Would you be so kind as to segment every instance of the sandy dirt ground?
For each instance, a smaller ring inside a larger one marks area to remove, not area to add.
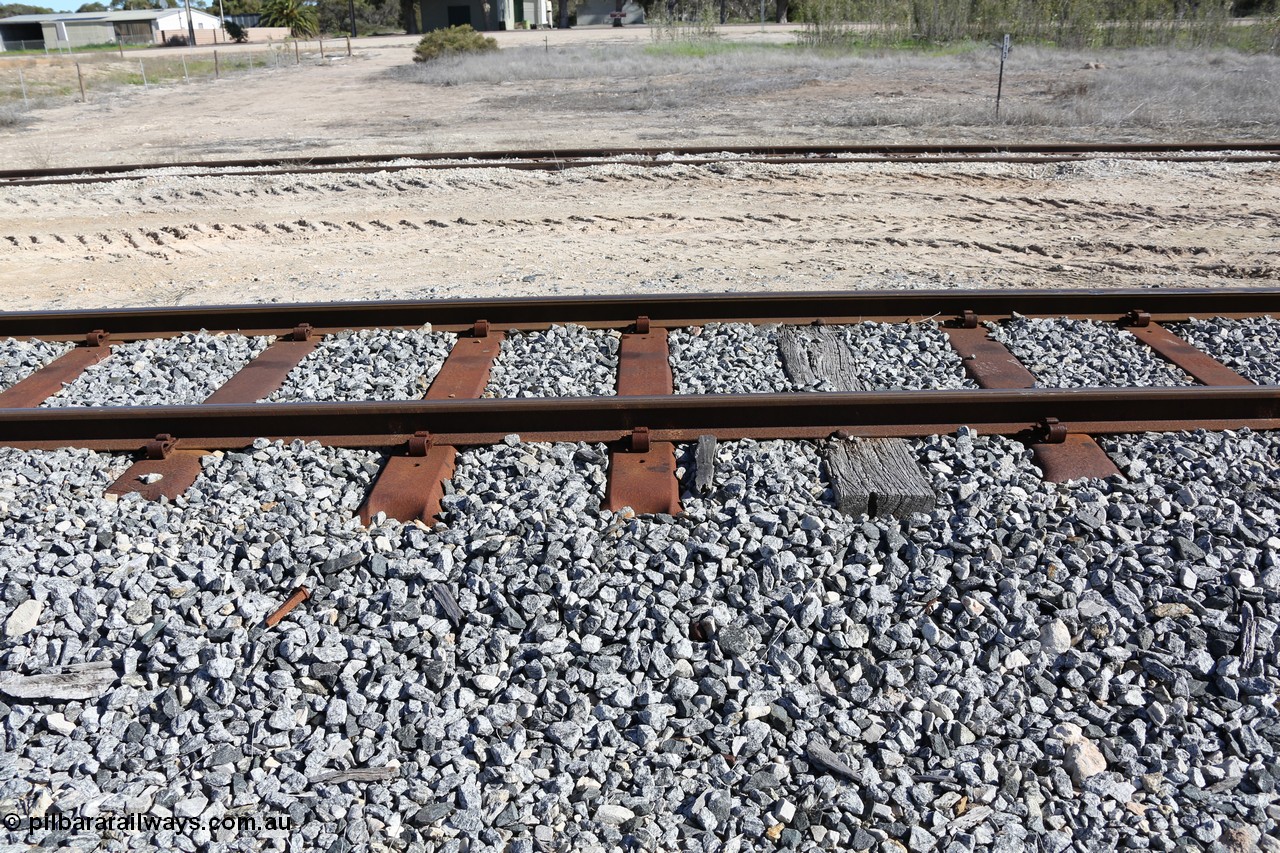
[[[1275,285],[1280,262],[1280,167],[1267,164],[1173,164],[1106,160],[1081,163],[996,166],[894,165],[595,167],[556,174],[485,169],[363,175],[186,177],[166,173],[110,184],[0,189],[0,309],[448,296],[945,286],[1132,287]],[[199,85],[163,87],[42,109],[24,126],[0,131],[0,167],[181,160],[280,153],[397,152],[589,145],[748,144],[779,139],[831,143],[847,137],[793,122],[796,111],[825,104],[822,91],[783,110],[776,96],[708,109],[705,114],[608,111],[542,121],[534,109],[507,116],[481,108],[494,87],[431,87],[387,75],[405,60],[411,39],[359,42],[355,57]],[[507,46],[555,39],[648,41],[646,29],[500,33]],[[737,28],[727,38],[789,39],[787,28]],[[861,138],[891,141],[906,130],[861,129]]]
[[[549,148],[970,141],[1271,139],[1280,128],[1280,103],[1252,89],[1280,87],[1280,68],[1265,57],[1168,56],[1155,51],[1104,54],[1026,50],[1009,63],[1003,89],[1009,124],[992,124],[998,52],[929,56],[900,52],[851,62],[778,69],[778,49],[745,64],[711,56],[701,64],[675,58],[627,59],[656,42],[648,27],[496,32],[506,62],[497,78],[452,85],[426,84],[412,74],[412,37],[357,39],[350,59],[342,41],[333,41],[323,62],[314,42],[306,43],[299,66],[285,48],[277,68],[266,45],[218,46],[223,56],[257,55],[255,68],[212,80],[211,50],[169,49],[83,58],[90,100],[79,104],[74,65],[55,60],[26,70],[28,75],[60,75],[66,96],[45,100],[7,127],[0,121],[0,169],[196,160],[277,155],[401,153]],[[179,74],[183,54],[206,75],[190,82],[99,89],[102,78],[138,73],[138,59]],[[797,27],[772,25],[722,27],[718,41],[745,46],[794,42]],[[523,68],[545,44],[551,60],[568,64],[571,76],[549,78]],[[0,59],[0,90],[17,99],[17,68],[44,60]],[[1175,80],[1184,64],[1200,69],[1189,81]],[[1108,87],[1127,80],[1131,91],[1106,95]],[[1214,118],[1220,104],[1237,104],[1236,111]],[[1162,70],[1155,84],[1149,78],[1151,65]]]
[[[167,177],[76,187],[0,187],[0,306],[19,308],[448,296],[945,286],[1133,287],[1275,285],[1280,267],[1280,169],[1272,165],[1098,162],[1007,166],[900,165],[597,167],[554,173],[477,169],[363,175]]]
[[[712,124],[703,131],[691,132],[689,116],[641,114],[627,110],[611,115],[551,115],[540,103],[554,110],[543,85],[531,94],[515,80],[505,85],[457,88],[425,86],[394,73],[411,62],[413,37],[357,39],[351,59],[340,40],[331,44],[329,57],[321,62],[310,42],[311,56],[300,66],[285,65],[211,80],[94,93],[93,78],[119,68],[137,71],[133,53],[122,64],[111,54],[83,64],[90,74],[88,104],[66,97],[33,111],[29,124],[0,131],[0,169],[169,161],[283,154],[406,153],[586,145],[652,145],[656,139],[676,144],[724,143],[727,136],[742,137],[742,145],[769,141],[752,129],[734,125],[734,115],[697,117]],[[494,32],[502,47],[646,45],[653,43],[647,27]],[[725,27],[723,39],[742,43],[783,42],[794,38],[794,27]],[[26,70],[27,75],[62,75],[69,91],[76,82],[74,64],[54,63]],[[795,135],[786,128],[796,118],[783,111],[759,133]],[[16,62],[0,59],[0,80],[16,85]],[[497,110],[489,103],[495,96],[520,100],[519,109]],[[219,46],[219,51],[264,54],[262,45]],[[147,51],[148,62],[180,51]],[[801,132],[797,139],[817,140]],[[208,58],[193,50],[188,56]]]

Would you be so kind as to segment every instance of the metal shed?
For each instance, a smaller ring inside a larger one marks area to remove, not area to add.
[[[14,16],[0,19],[0,50],[72,49],[97,44],[162,44],[167,34],[180,34],[185,38],[188,31],[187,11],[183,9],[148,10],[80,13],[52,13]],[[192,9],[190,13],[199,44],[205,42],[200,37],[200,31],[212,32],[222,28],[218,17]]]

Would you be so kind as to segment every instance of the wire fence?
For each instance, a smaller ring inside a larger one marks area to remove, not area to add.
[[[114,53],[92,52],[57,54],[26,60],[0,61],[0,106],[30,105],[52,99],[92,100],[95,95],[108,95],[134,86],[190,85],[253,73],[271,72],[305,64],[313,64],[352,56],[350,39],[340,39],[276,42],[261,48],[244,46],[157,52],[120,50]]]
[[[30,41],[19,40],[17,41],[5,40],[0,43],[5,53],[26,52],[42,52],[47,54],[49,51],[44,40]]]
[[[49,42],[45,40],[10,40],[0,41],[0,60],[18,55],[42,55],[46,56],[61,55],[65,56],[89,52],[107,52],[124,48],[155,47],[158,43],[149,35],[119,35],[114,40],[100,43],[71,45],[67,42]]]

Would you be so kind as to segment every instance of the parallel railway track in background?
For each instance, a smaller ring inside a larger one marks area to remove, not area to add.
[[[666,167],[674,165],[704,165],[721,162],[780,164],[896,163],[1058,163],[1100,158],[1151,159],[1167,162],[1272,162],[1280,160],[1280,144],[1256,142],[1157,143],[1074,143],[1007,145],[984,144],[924,145],[854,145],[654,148],[524,149],[483,152],[433,152],[375,155],[337,155],[313,157],[278,157],[11,170],[0,170],[0,186],[29,186],[59,184],[85,184],[140,179],[159,171],[191,178],[240,173],[265,175],[366,173],[473,168],[495,168],[548,171],[617,164],[644,167]]]
[[[897,291],[769,295],[715,295],[226,306],[0,314],[0,336],[76,343],[75,348],[0,393],[0,444],[29,449],[76,447],[137,454],[139,459],[111,489],[174,498],[195,482],[205,452],[244,447],[258,438],[314,440],[337,447],[388,447],[391,453],[361,512],[367,518],[381,511],[402,520],[434,518],[459,447],[496,443],[511,433],[530,441],[593,441],[611,445],[607,506],[646,512],[678,512],[680,499],[674,443],[710,436],[721,440],[928,436],[966,426],[1020,438],[1032,446],[1048,480],[1120,473],[1090,436],[1126,432],[1280,427],[1280,386],[1256,384],[1163,327],[1197,317],[1248,318],[1280,313],[1280,290],[1152,291]],[[863,323],[938,323],[977,389],[937,391],[874,390],[741,395],[675,394],[667,331],[716,323],[781,324],[798,328]],[[42,408],[41,403],[111,354],[112,344],[175,336],[197,330],[271,336],[276,341],[198,406]],[[351,329],[418,328],[429,323],[434,330],[458,333],[456,344],[422,399],[392,402],[262,403],[327,334]],[[1036,378],[1005,346],[990,338],[984,324],[1015,316],[1082,319],[1112,323],[1201,384],[1174,388],[1037,388]],[[481,399],[507,330],[530,331],[568,323],[620,332],[615,396],[526,399]]]

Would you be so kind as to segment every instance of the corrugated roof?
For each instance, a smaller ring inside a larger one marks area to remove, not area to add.
[[[18,24],[56,22],[86,22],[93,21],[108,22],[149,21],[186,10],[172,9],[149,10],[72,13],[53,13],[20,15],[0,19],[0,24]],[[192,9],[193,16],[201,16],[216,21],[217,17]]]

